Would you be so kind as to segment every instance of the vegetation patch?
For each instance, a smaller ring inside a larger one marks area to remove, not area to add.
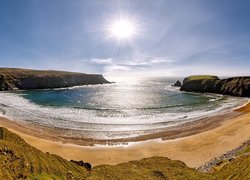
[[[210,75],[191,75],[193,76],[189,76],[184,79],[184,83],[188,81],[199,80],[218,80],[220,79],[216,76]]]

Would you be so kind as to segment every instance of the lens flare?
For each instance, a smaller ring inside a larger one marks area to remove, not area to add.
[[[110,26],[109,30],[112,37],[119,39],[119,40],[124,39],[129,39],[133,37],[136,33],[136,27],[131,21],[124,19],[121,19],[114,21]]]

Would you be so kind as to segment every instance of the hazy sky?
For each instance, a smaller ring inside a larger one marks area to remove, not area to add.
[[[106,75],[156,75],[183,76],[191,74],[243,75],[250,75],[250,1],[244,0],[139,0],[126,1],[122,0],[15,0],[0,0],[0,66],[9,67],[17,67],[41,69],[54,69],[76,71],[91,73],[102,73]],[[106,30],[115,22],[122,17],[132,24],[136,33],[131,38],[120,40],[114,37],[110,37],[110,31]]]

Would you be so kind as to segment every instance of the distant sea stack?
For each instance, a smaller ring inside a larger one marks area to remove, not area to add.
[[[111,83],[105,79],[102,75],[98,74],[90,74],[70,72],[61,71],[45,70],[17,69],[19,68],[0,68],[0,91],[17,90],[39,89],[58,88],[69,87],[83,85],[89,85],[98,84]]]
[[[180,80],[176,81],[176,83],[171,86],[177,87],[181,87],[182,85],[180,81],[178,81]]]
[[[228,95],[246,97],[250,97],[250,77],[235,77],[224,79],[220,79],[216,76],[202,75],[198,76],[190,76],[186,78],[183,80],[183,84],[180,89],[181,91],[194,92],[204,92],[221,94]]]

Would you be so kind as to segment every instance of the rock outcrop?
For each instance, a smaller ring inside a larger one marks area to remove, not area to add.
[[[86,162],[83,162],[81,159],[80,161],[70,160],[70,162],[74,163],[80,166],[85,168],[90,171],[92,169],[92,165],[90,163]]]
[[[177,81],[176,82],[173,86],[176,87],[181,87],[182,85],[180,81],[179,80]]]
[[[183,84],[181,88],[180,89],[181,91],[194,92],[204,92],[221,94],[228,95],[246,97],[250,97],[250,77],[235,77],[224,79],[220,79],[216,76],[189,76],[183,80]]]
[[[25,69],[5,68],[0,68],[0,90],[4,91],[9,90],[13,90],[18,89],[22,90],[29,89],[37,89],[58,88],[76,86],[83,85],[98,84],[109,83],[102,75],[96,74],[89,74],[69,72],[59,71],[49,71],[33,70]]]

